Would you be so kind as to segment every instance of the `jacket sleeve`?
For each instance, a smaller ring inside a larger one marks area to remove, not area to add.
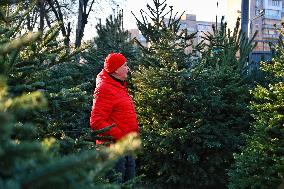
[[[91,129],[95,130],[99,130],[104,128],[112,124],[114,124],[109,122],[108,121],[110,116],[113,110],[114,106],[114,102],[113,97],[110,91],[106,90],[98,89],[96,89],[94,93],[93,105],[92,108],[90,120],[90,125]],[[101,134],[104,136],[110,136],[115,140],[119,139],[122,135],[123,137],[123,133],[117,126],[113,126],[109,131]]]

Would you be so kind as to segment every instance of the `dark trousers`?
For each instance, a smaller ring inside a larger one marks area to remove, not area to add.
[[[136,173],[135,169],[136,165],[135,160],[132,156],[125,156],[121,158],[120,158],[115,165],[114,169],[115,169],[116,172],[120,174],[119,179],[118,177],[117,183],[124,183],[134,178]]]

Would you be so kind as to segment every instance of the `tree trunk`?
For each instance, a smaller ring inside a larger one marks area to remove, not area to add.
[[[40,18],[39,31],[41,31],[41,33],[44,29],[44,20],[45,12],[44,1],[43,0],[39,0],[39,5],[40,15],[39,13]]]
[[[89,7],[89,11],[88,9],[87,11],[88,5],[89,0],[79,0],[78,20],[77,24],[76,33],[75,48],[79,48],[81,45],[82,39],[84,35],[84,30],[87,23],[88,17],[93,5],[94,1],[95,0],[92,0],[92,1]],[[79,53],[76,57],[76,62],[79,63],[80,57]]]
[[[85,7],[85,2],[89,0],[79,0],[79,6],[78,15],[78,19],[76,31],[76,35],[75,48],[77,48],[81,46],[81,41],[83,37],[83,32],[85,25],[84,21]]]
[[[61,32],[64,38],[64,43],[66,47],[69,47],[70,43],[70,31],[71,33],[70,23],[68,23],[68,27],[67,32],[64,24],[64,20],[60,5],[58,1],[59,0],[47,0],[47,2],[51,8],[51,9],[55,15],[55,16],[57,20],[60,24],[60,26]]]

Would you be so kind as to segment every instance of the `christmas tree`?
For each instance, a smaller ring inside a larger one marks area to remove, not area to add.
[[[81,187],[86,188],[117,188],[118,186],[110,184],[104,177],[118,158],[126,153],[131,153],[139,147],[140,142],[131,136],[125,140],[107,149],[95,150],[93,142],[87,146],[87,142],[84,138],[72,139],[73,146],[69,145],[69,155],[62,154],[64,136],[59,137],[56,134],[58,130],[49,130],[46,126],[59,121],[49,112],[53,107],[48,100],[56,101],[50,97],[53,91],[57,91],[48,85],[47,76],[52,76],[51,71],[58,69],[63,73],[63,65],[64,60],[68,60],[73,55],[61,48],[59,42],[56,38],[58,31],[55,27],[47,32],[39,33],[30,33],[22,34],[18,33],[18,27],[13,27],[21,22],[25,17],[18,12],[16,12],[22,9],[15,9],[11,6],[11,10],[16,14],[6,14],[13,16],[8,17],[2,14],[0,22],[5,24],[0,25],[0,65],[1,69],[0,78],[0,126],[1,130],[0,155],[1,164],[0,165],[0,188],[77,188]],[[1,5],[0,10],[9,10],[7,4]],[[95,140],[98,133],[103,131],[96,133],[92,133],[91,140]],[[62,114],[61,120],[67,119],[66,114]],[[21,1],[13,7],[21,7]],[[68,83],[62,82],[62,86],[70,86]],[[76,148],[75,144],[82,144],[81,148]],[[57,103],[63,103],[63,98]]]
[[[196,61],[191,54],[185,53],[194,34],[187,34],[187,30],[179,31],[180,17],[172,17],[172,6],[168,12],[165,1],[154,0],[154,7],[147,6],[151,14],[142,13],[148,15],[143,17],[143,22],[137,19],[138,27],[149,43],[149,46],[141,47],[142,55],[138,61],[142,63],[133,74],[134,97],[142,133],[143,145],[145,151],[138,159],[140,171],[145,175],[145,181],[163,188],[226,188],[228,179],[227,170],[233,162],[233,153],[239,151],[244,142],[241,133],[247,131],[250,117],[247,105],[249,100],[248,95],[248,89],[242,78],[242,71],[245,60],[237,58],[237,51],[244,50],[243,56],[247,55],[254,46],[235,29],[234,37],[227,34],[227,28],[223,24],[221,28],[215,28],[215,32],[206,34],[207,43],[198,45],[205,47],[201,54],[201,58]],[[170,18],[168,22],[165,18],[168,14]],[[246,40],[245,45],[239,39]],[[214,49],[220,50],[216,55]]]
[[[261,70],[266,74],[266,83],[255,87],[252,91],[253,99],[250,106],[253,112],[252,115],[254,119],[252,123],[250,132],[246,134],[246,146],[242,148],[241,152],[235,155],[236,161],[229,173],[230,177],[230,181],[229,188],[261,188],[265,189],[272,188],[283,188],[284,174],[284,133],[283,122],[284,118],[283,111],[284,88],[283,84],[284,74],[284,64],[283,59],[284,51],[283,40],[280,36],[278,47],[277,45],[275,56],[271,62],[261,62]],[[279,32],[283,35],[280,29]]]

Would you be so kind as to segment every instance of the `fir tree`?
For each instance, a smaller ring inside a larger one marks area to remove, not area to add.
[[[204,33],[203,41],[198,45],[198,49],[200,49],[201,55],[207,67],[217,68],[224,66],[224,64],[231,67],[236,70],[240,73],[245,75],[247,70],[248,61],[248,57],[251,51],[255,48],[256,44],[253,41],[257,33],[254,33],[254,35],[250,40],[245,36],[240,29],[240,18],[238,18],[233,32],[227,28],[227,23],[224,22],[224,17],[222,17],[220,27],[218,29],[217,18],[216,19],[216,24],[212,26],[213,28],[213,33]]]
[[[190,47],[192,45],[191,41],[194,37],[196,33],[189,34],[187,30],[188,29],[180,30],[180,21],[182,14],[177,18],[177,13],[173,16],[173,7],[169,6],[170,10],[166,10],[167,7],[166,0],[160,2],[160,0],[153,0],[154,6],[155,7],[151,7],[148,3],[147,5],[150,15],[146,11],[141,10],[142,22],[135,16],[138,28],[146,39],[148,46],[144,47],[137,39],[135,40],[138,44],[143,54],[142,56],[147,56],[144,61],[139,60],[140,64],[147,66],[162,67],[166,67],[168,62],[172,62],[174,59],[178,64],[179,68],[189,67],[188,62],[189,64],[189,56],[184,53],[186,48]],[[158,57],[161,55],[164,55],[163,59]],[[169,16],[169,18],[165,17]],[[150,19],[150,21],[147,20]]]
[[[152,16],[143,16],[143,22],[137,19],[138,27],[151,46],[146,47],[139,45],[143,54],[138,59],[141,65],[137,66],[132,78],[132,82],[134,86],[133,92],[138,116],[141,127],[141,132],[145,153],[141,154],[138,159],[140,172],[145,175],[146,182],[152,186],[165,188],[180,187],[188,187],[191,182],[187,175],[190,171],[190,158],[187,160],[190,154],[187,150],[186,146],[188,145],[187,135],[189,134],[188,130],[187,115],[188,101],[187,96],[189,84],[188,77],[190,74],[188,69],[191,64],[191,56],[185,53],[185,48],[187,48],[194,35],[188,35],[186,30],[179,33],[178,29],[180,25],[179,21],[181,17],[172,16],[173,12],[172,6],[168,12],[166,2],[154,1],[154,7],[147,6]],[[145,21],[151,18],[152,23]],[[167,20],[165,19],[167,15],[171,17]],[[144,15],[146,12],[141,11]]]
[[[246,145],[241,152],[235,155],[236,162],[232,167],[229,173],[230,177],[230,181],[229,188],[262,188],[264,189],[280,187],[281,181],[283,188],[284,170],[284,133],[283,122],[284,118],[283,111],[284,88],[283,84],[284,76],[284,64],[283,59],[284,51],[282,37],[280,37],[278,46],[276,49],[276,55],[271,62],[261,62],[261,69],[266,75],[266,84],[256,86],[252,91],[253,99],[251,103],[251,108],[253,111],[253,115],[254,121],[251,125],[251,131],[246,136],[247,140]]]
[[[54,38],[57,32],[56,29],[50,31],[45,34],[38,33],[15,37],[13,34],[17,31],[11,25],[0,25],[0,59],[2,69],[0,75],[0,126],[1,130],[0,155],[0,188],[66,188],[117,188],[118,186],[109,184],[104,177],[105,173],[110,170],[116,159],[126,153],[130,153],[139,146],[140,141],[131,137],[108,149],[95,150],[92,142],[87,149],[85,144],[81,151],[76,148],[68,151],[81,152],[63,156],[61,152],[62,145],[59,138],[58,138],[43,127],[53,122],[53,116],[47,117],[50,119],[44,119],[41,112],[46,112],[43,108],[48,109],[48,104],[43,89],[52,91],[52,89],[48,89],[47,81],[40,80],[42,84],[38,85],[35,83],[40,79],[44,79],[48,72],[47,70],[53,68],[59,68],[58,64],[63,60],[60,52],[61,48],[53,48],[59,47]],[[87,142],[80,138],[76,143],[82,144]],[[13,18],[23,18],[16,12]],[[70,54],[66,54],[63,49],[62,55],[68,58]],[[96,139],[97,132],[92,134],[96,137],[91,136],[92,140]],[[8,19],[2,14],[1,21]],[[58,53],[55,57],[53,53]]]
[[[233,153],[239,150],[244,141],[240,134],[248,129],[249,115],[247,107],[248,100],[248,89],[242,79],[239,67],[242,68],[241,64],[235,54],[240,50],[240,37],[237,31],[234,35],[237,39],[224,35],[226,27],[221,28],[221,30],[212,34],[207,34],[208,39],[207,48],[204,49],[202,58],[197,65],[192,61],[193,57],[184,53],[185,48],[190,44],[189,40],[193,35],[184,35],[188,32],[178,33],[179,19],[171,18],[168,26],[164,21],[165,1],[154,1],[155,8],[147,7],[151,13],[153,23],[148,23],[146,17],[143,17],[143,22],[138,22],[139,28],[151,45],[150,47],[142,47],[143,55],[139,61],[143,64],[133,73],[134,97],[142,132],[143,145],[146,153],[142,154],[139,159],[139,167],[142,173],[146,175],[146,181],[153,183],[164,188],[225,188],[227,183],[227,170],[233,162]],[[222,49],[226,51],[228,47],[228,52],[222,52],[217,57],[212,56],[213,49]],[[247,43],[243,48],[249,52],[252,48],[251,43]]]
[[[91,95],[87,95],[86,91],[91,90],[92,85],[84,74],[88,73],[88,67],[83,64],[74,64],[74,55],[81,51],[81,49],[71,51],[64,46],[62,41],[57,39],[60,29],[58,25],[54,25],[51,29],[37,34],[37,40],[32,43],[29,40],[24,43],[26,47],[20,50],[16,49],[12,50],[10,54],[4,58],[11,63],[4,64],[10,66],[5,70],[8,77],[9,92],[15,95],[31,92],[37,90],[42,91],[48,99],[49,103],[48,107],[42,110],[31,113],[22,117],[23,122],[27,121],[31,122],[33,120],[39,129],[38,138],[50,137],[52,136],[61,140],[64,153],[68,151],[75,151],[75,139],[90,131],[88,126],[91,102]],[[8,18],[2,18],[3,23],[9,22],[3,31],[3,36],[7,37],[19,35],[17,30],[12,26],[16,23],[22,23],[22,20],[26,19],[26,12],[23,14],[19,11]],[[11,6],[10,11],[7,15],[12,15],[13,8]],[[17,6],[22,7],[20,2]],[[82,148],[79,144],[78,148]]]
[[[41,142],[34,139],[38,133],[33,125],[19,122],[16,118],[21,114],[40,109],[45,106],[47,101],[40,92],[35,92],[11,98],[8,92],[4,77],[1,74],[0,79],[0,131],[1,140],[0,145],[0,158],[1,162],[0,167],[0,188],[10,189],[21,188],[76,188],[80,187],[87,188],[118,188],[118,186],[109,184],[101,178],[110,168],[116,159],[125,153],[131,153],[133,149],[137,149],[140,145],[140,141],[130,136],[126,139],[108,149],[101,149],[101,151],[87,151],[80,153],[62,157],[58,155],[58,142],[53,138],[47,138]]]

